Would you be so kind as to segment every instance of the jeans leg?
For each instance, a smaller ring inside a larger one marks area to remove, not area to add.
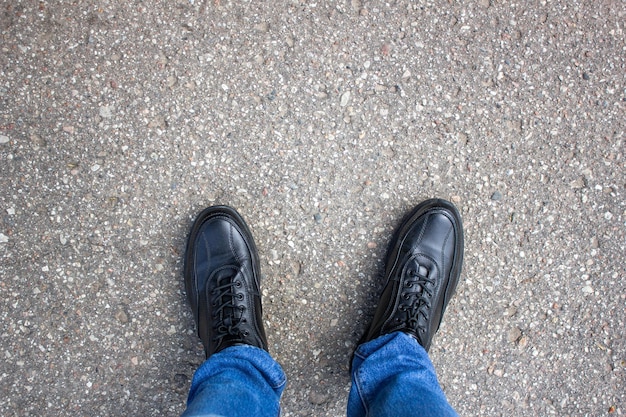
[[[419,416],[458,416],[449,404],[437,380],[435,371],[426,351],[413,337],[401,332],[395,332],[375,339],[358,347],[352,363],[352,385],[349,396],[347,410],[348,417]]]
[[[279,400],[286,383],[286,378],[280,366],[266,351],[252,346],[241,345],[227,348],[210,356],[194,374],[187,402],[187,408],[181,417],[217,416],[232,417],[248,417],[252,416],[269,417],[275,417],[279,415]]]

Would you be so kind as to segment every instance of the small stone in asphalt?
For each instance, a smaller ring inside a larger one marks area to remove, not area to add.
[[[175,374],[173,379],[175,384],[178,389],[182,389],[186,388],[187,383],[188,379],[189,379],[187,375],[179,373]]]
[[[498,201],[502,200],[503,197],[501,193],[502,192],[496,191],[491,195],[491,200]]]
[[[350,99],[350,93],[351,92],[347,91],[342,94],[340,102],[340,106],[343,107],[347,106],[348,103]]]
[[[101,106],[99,110],[99,115],[104,118],[111,118],[112,116],[112,107],[110,106]]]
[[[158,128],[156,127],[163,129],[167,128],[167,122],[163,116],[159,115],[153,119],[153,120],[148,123],[148,127],[151,128]]]
[[[522,336],[521,336],[518,342],[518,347],[522,348],[522,349],[526,347],[528,344],[528,337],[524,335]]]
[[[520,329],[516,327],[513,327],[509,332],[507,337],[509,342],[516,342],[522,335],[522,333]]]
[[[580,176],[575,180],[571,182],[570,183],[570,187],[574,189],[580,189],[585,188],[586,184],[586,180],[585,180],[584,176]]]
[[[309,402],[316,405],[320,405],[324,403],[328,400],[328,396],[325,394],[320,393],[313,391],[312,391],[309,396]]]
[[[46,144],[45,140],[40,136],[36,134],[31,134],[30,137],[31,142],[36,146],[41,147],[45,146]]]
[[[124,324],[128,323],[128,316],[124,310],[122,309],[120,309],[116,312],[115,317],[120,323]]]
[[[257,31],[262,32],[268,32],[269,30],[269,26],[267,22],[264,22],[254,25],[254,27]]]
[[[8,143],[10,139],[9,138],[9,137],[4,135],[0,135],[0,144]]]
[[[315,213],[317,214],[313,214],[315,215],[313,216],[316,223],[321,223],[322,219],[322,215],[319,213]]]

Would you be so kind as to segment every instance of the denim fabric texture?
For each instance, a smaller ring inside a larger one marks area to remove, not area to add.
[[[187,403],[187,408],[181,417],[250,417],[254,416],[263,417],[276,417],[280,414],[279,403],[280,397],[286,384],[286,377],[280,366],[266,351],[256,347],[244,345],[240,345],[227,348],[210,356],[194,374]]]
[[[447,400],[437,380],[435,372],[427,353],[414,338],[404,333],[397,332],[382,336],[360,346],[355,353],[352,366],[352,383],[347,406],[347,417],[457,416]],[[280,414],[279,401],[287,380],[279,364],[264,350],[249,346],[233,346],[213,355],[195,372],[188,399],[187,409],[182,416],[225,417],[275,417]]]
[[[413,337],[401,332],[394,332],[375,339],[358,347],[352,363],[352,385],[348,400],[347,417],[382,417],[393,416],[397,417],[458,416],[449,404],[438,382],[435,371],[426,351]]]

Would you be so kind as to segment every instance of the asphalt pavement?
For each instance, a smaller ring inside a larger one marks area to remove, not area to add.
[[[454,201],[464,218],[466,252],[462,279],[429,353],[450,403],[465,416],[621,416],[626,415],[626,0],[564,0],[232,1],[228,0],[86,1],[0,0],[0,356],[0,416],[178,416],[183,410],[192,375],[204,358],[184,292],[182,266],[186,237],[195,215],[208,205],[229,204],[237,208],[250,225],[262,258],[264,317],[271,352],[290,378],[282,400],[283,416],[343,416],[349,384],[348,360],[376,307],[386,246],[401,216],[424,199],[438,197]]]

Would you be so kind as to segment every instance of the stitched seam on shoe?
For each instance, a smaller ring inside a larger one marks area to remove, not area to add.
[[[440,255],[441,253],[441,260],[442,270],[446,270],[445,257],[445,248],[447,243],[450,238],[451,235],[454,230],[454,223],[452,223],[452,225],[451,229],[448,233],[444,240],[442,249]],[[453,255],[453,259],[454,261],[454,257]]]
[[[229,248],[230,250],[234,255],[238,262],[239,260],[237,253],[234,250],[234,242],[233,231],[234,227],[233,226],[230,222],[230,219],[226,219],[228,220],[229,228],[229,238],[228,243],[229,241]]]
[[[197,301],[196,312],[198,319],[198,332],[200,332],[199,324],[200,320],[200,299],[201,293],[205,297],[207,296],[201,292],[198,286],[198,282],[197,275],[198,269],[196,263],[197,259],[194,255],[194,277],[195,297]],[[203,241],[205,249],[205,254],[208,260],[209,256],[208,243],[205,234],[200,235],[200,237]],[[205,291],[208,284],[208,276],[205,282]],[[193,252],[196,252],[195,247]]]
[[[418,245],[422,240],[429,222],[431,215],[431,213],[427,213],[425,218],[424,220],[424,224],[423,224],[415,244]]]

